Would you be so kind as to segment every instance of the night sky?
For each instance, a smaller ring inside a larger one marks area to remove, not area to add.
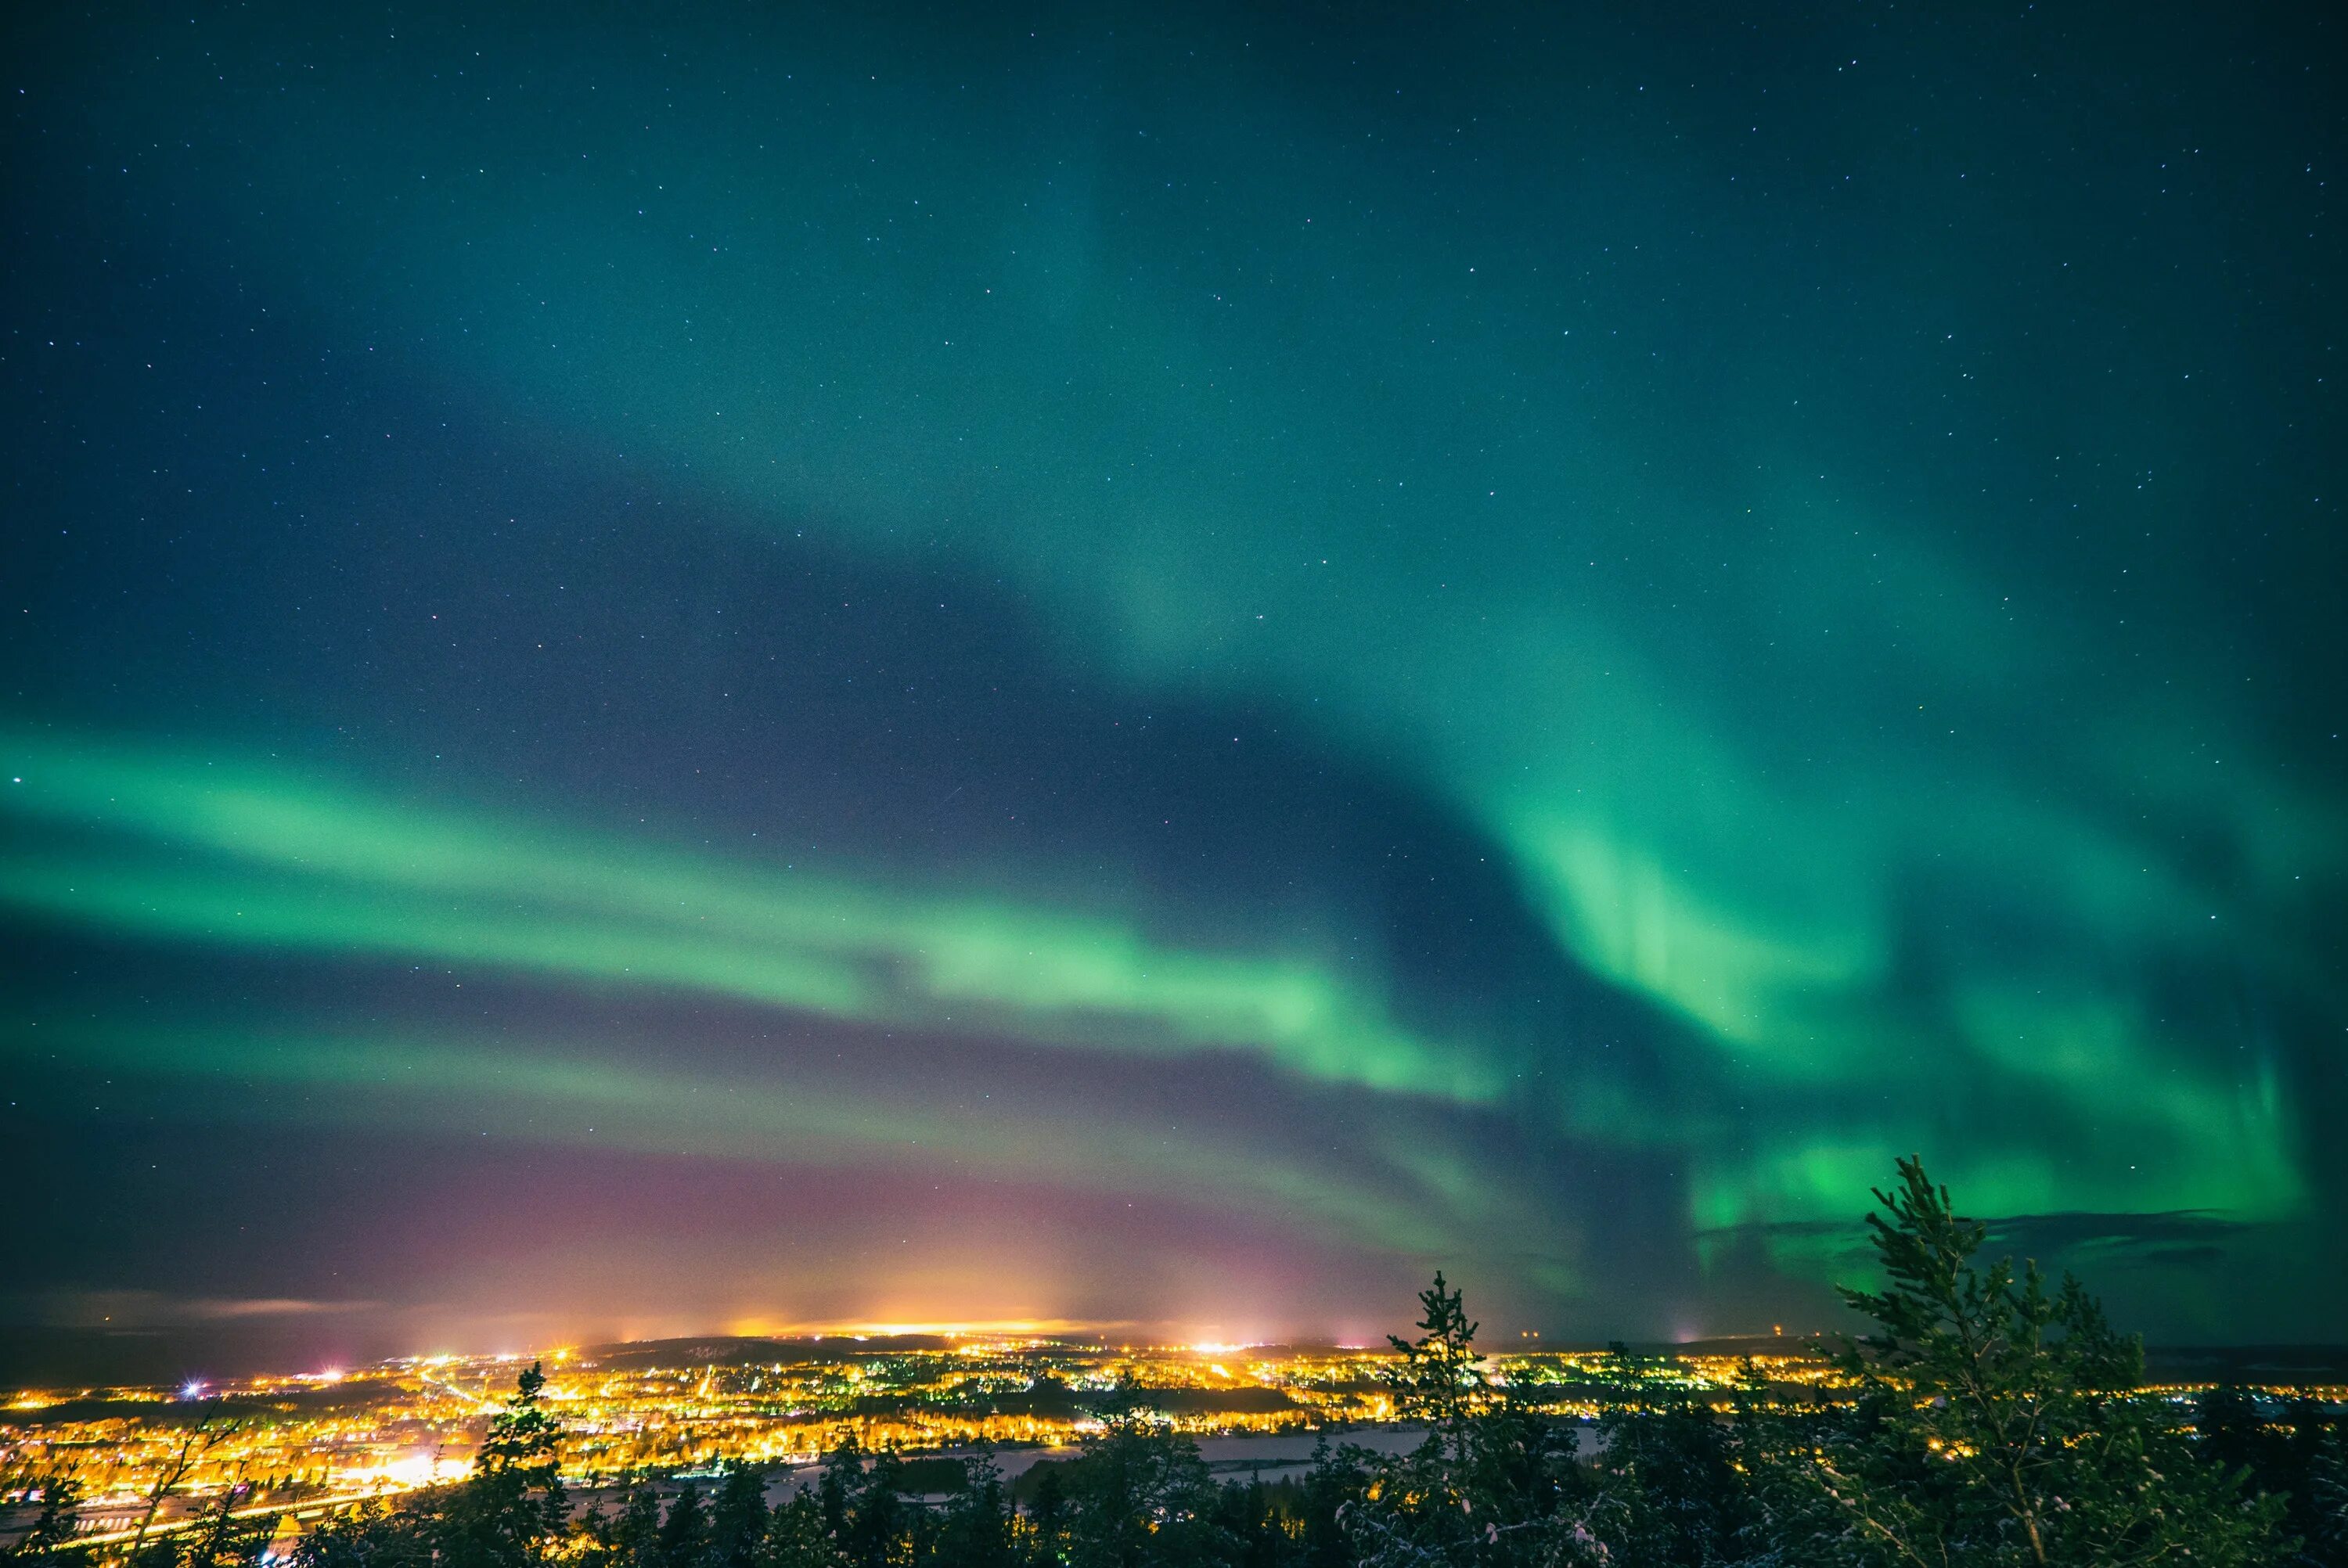
[[[2086,1273],[2125,1324],[2169,1341],[2337,1337],[2348,1218],[2347,723],[2342,31],[2315,6],[950,7],[204,4],[10,9],[0,278],[0,1184],[9,1218],[0,1337],[22,1347],[130,1328],[188,1356],[328,1356],[854,1322],[1123,1322],[1226,1339],[1381,1332],[1439,1265],[1497,1336],[1665,1338],[1838,1324],[1828,1285],[1859,1266],[1868,1188],[1912,1151],[2011,1246]]]

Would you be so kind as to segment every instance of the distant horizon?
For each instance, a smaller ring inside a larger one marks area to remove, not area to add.
[[[343,1358],[272,1354],[262,1343],[246,1340],[232,1352],[206,1354],[174,1329],[51,1328],[0,1334],[0,1389],[73,1387],[182,1389],[193,1378],[229,1383],[259,1377],[327,1383],[335,1378],[396,1366],[454,1362],[522,1367],[539,1361],[555,1371],[604,1356],[701,1346],[778,1345],[814,1349],[829,1341],[861,1346],[877,1354],[898,1343],[951,1347],[959,1339],[1205,1355],[1231,1351],[1333,1350],[1377,1355],[1389,1352],[1387,1343],[1299,1337],[1244,1342],[1117,1336],[1123,1325],[1067,1326],[1052,1334],[1012,1327],[973,1327],[959,1334],[917,1332],[882,1333],[868,1325],[787,1333],[712,1331],[613,1340],[555,1340],[520,1348],[396,1350]],[[2327,1341],[2146,1341],[2147,1355],[2157,1369],[2178,1370],[2196,1356],[2240,1369],[2264,1357],[2312,1358],[2299,1370],[2331,1370],[2348,1379],[2348,1337]],[[1832,1350],[1839,1346],[1838,1330],[1812,1329],[1801,1332],[1712,1335],[1686,1340],[1625,1339],[1619,1342],[1636,1355],[1748,1353],[1777,1345],[1793,1354],[1805,1348]],[[1616,1341],[1511,1337],[1481,1346],[1488,1357],[1604,1354]],[[112,1354],[118,1367],[141,1373],[126,1377],[42,1375],[38,1342],[46,1340],[49,1357],[84,1357],[88,1359],[47,1361],[49,1368],[97,1368]],[[723,1364],[716,1358],[685,1355],[677,1365]],[[195,1401],[216,1396],[206,1391],[187,1396]]]

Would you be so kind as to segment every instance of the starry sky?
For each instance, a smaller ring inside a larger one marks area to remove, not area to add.
[[[2076,1268],[2159,1340],[2336,1337],[2348,1085],[2342,372],[2340,28],[2316,7],[2077,6],[442,6],[395,4],[21,7],[6,22],[0,686],[0,1186],[14,1196],[0,1337],[31,1348],[111,1337],[161,1358],[337,1355],[850,1322],[1124,1322],[1228,1338],[1382,1332],[1433,1266],[1465,1283],[1493,1333],[1656,1339],[1832,1325],[1872,1184],[1913,1151],[2013,1247]]]

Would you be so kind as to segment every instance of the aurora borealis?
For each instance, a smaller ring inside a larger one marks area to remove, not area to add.
[[[406,5],[29,11],[8,21],[5,564],[0,574],[0,1132],[22,1234],[0,1309],[19,1328],[245,1327],[336,1352],[839,1321],[1128,1320],[1234,1337],[1381,1331],[1435,1266],[1468,1283],[1496,1329],[1646,1338],[1830,1324],[1869,1184],[1912,1151],[2014,1245],[2077,1267],[2156,1338],[2335,1337],[2348,1095],[2340,419],[2342,54],[2323,16],[2065,9],[658,8]]]

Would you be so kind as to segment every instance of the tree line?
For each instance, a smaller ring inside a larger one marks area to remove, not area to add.
[[[1725,1412],[1691,1395],[1648,1395],[1608,1408],[1585,1454],[1579,1427],[1488,1381],[1462,1295],[1438,1273],[1387,1375],[1398,1406],[1427,1436],[1401,1456],[1323,1440],[1301,1479],[1219,1483],[1189,1438],[1130,1414],[1116,1419],[1073,1460],[1038,1466],[1013,1488],[988,1453],[967,1459],[941,1506],[915,1501],[905,1459],[842,1435],[814,1484],[771,1506],[764,1471],[743,1464],[668,1495],[644,1482],[611,1505],[574,1510],[558,1471],[559,1429],[533,1366],[492,1426],[467,1481],[329,1517],[298,1541],[293,1568],[2348,1568],[2348,1426],[2311,1400],[2270,1421],[2245,1393],[2218,1389],[2188,1411],[2144,1395],[2142,1341],[2117,1332],[2075,1278],[2050,1284],[2034,1264],[1979,1261],[1987,1226],[1959,1215],[1916,1161],[1905,1161],[1869,1221],[1885,1288],[1841,1293],[1875,1327],[1843,1346],[1832,1397],[1788,1402],[1752,1374]],[[253,1568],[274,1525],[235,1520],[222,1498],[194,1529],[141,1542],[127,1568]],[[73,1559],[70,1490],[54,1487],[46,1510],[14,1555]]]

